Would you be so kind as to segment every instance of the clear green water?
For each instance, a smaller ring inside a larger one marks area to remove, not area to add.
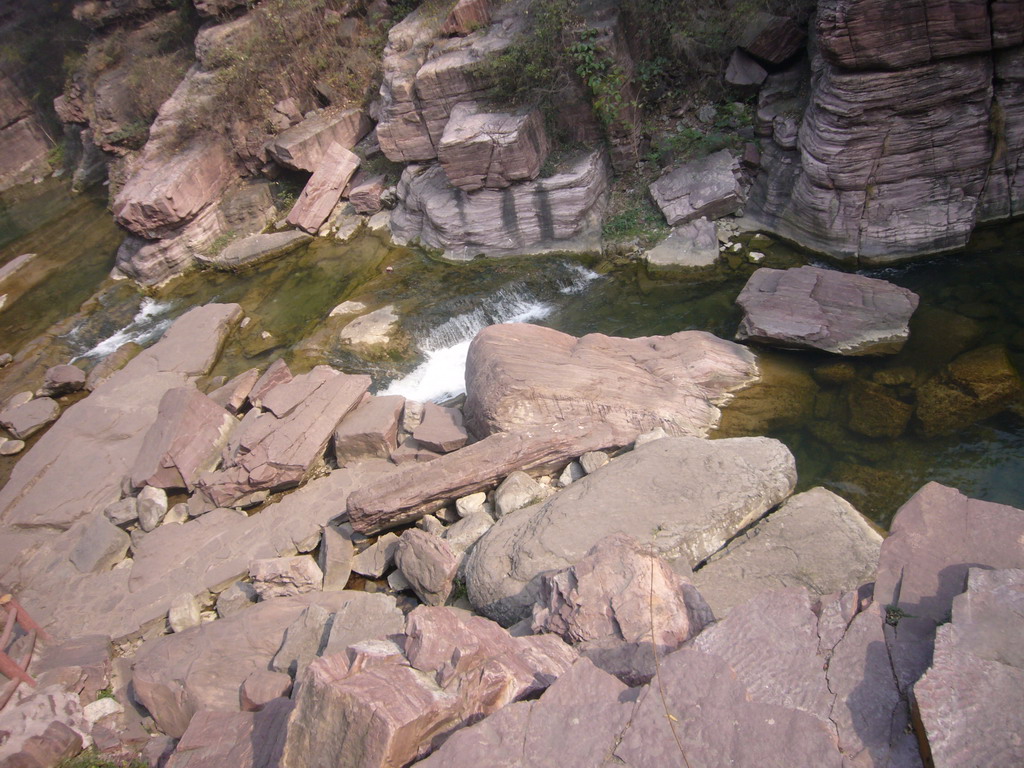
[[[448,265],[366,234],[348,245],[319,240],[303,251],[243,274],[204,272],[190,275],[147,297],[131,285],[106,281],[120,237],[100,199],[68,196],[60,184],[26,188],[0,205],[0,264],[23,252],[39,252],[45,278],[0,313],[0,351],[14,351],[46,331],[53,337],[32,347],[40,364],[0,373],[0,394],[37,386],[42,366],[80,356],[131,323],[143,306],[154,312],[135,329],[158,331],[189,307],[212,301],[238,301],[253,321],[231,344],[214,374],[231,375],[283,355],[298,370],[326,361],[348,371],[371,373],[381,386],[411,371],[421,360],[420,346],[439,343],[437,330],[483,309],[522,303],[549,312],[538,322],[577,335],[593,332],[636,337],[698,328],[731,339],[740,319],[733,301],[755,265],[739,262],[712,281],[652,280],[637,263],[587,263],[605,274],[574,293],[582,268],[566,257],[538,257]],[[912,429],[897,440],[865,438],[847,430],[841,405],[847,393],[841,386],[823,386],[813,395],[817,403],[805,420],[773,430],[797,455],[801,489],[821,484],[841,494],[884,527],[897,507],[924,483],[935,479],[977,497],[1024,507],[1024,420],[1013,410],[945,437],[925,438]],[[869,273],[917,291],[922,299],[907,348],[898,357],[853,360],[857,378],[869,379],[882,369],[909,367],[922,380],[968,348],[994,343],[1006,344],[1017,367],[1024,365],[1024,283],[1020,268],[1024,254],[1024,222],[978,233],[968,252],[915,265]],[[393,303],[403,320],[396,343],[383,354],[360,356],[337,340],[338,322],[327,319],[332,308],[346,300],[362,300],[370,309]],[[777,358],[803,372],[835,359],[815,353],[779,352]],[[764,265],[782,267],[804,263],[804,255],[780,245],[770,250]],[[972,327],[966,344],[957,343],[950,312]]]

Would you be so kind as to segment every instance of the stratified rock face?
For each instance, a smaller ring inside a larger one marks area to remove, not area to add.
[[[607,201],[608,171],[603,152],[594,152],[579,159],[569,170],[550,177],[522,183],[501,190],[481,189],[471,194],[450,185],[443,167],[436,165],[406,167],[398,187],[399,204],[391,218],[392,235],[396,242],[408,242],[417,239],[425,245],[443,250],[446,258],[465,260],[482,253],[491,256],[536,253],[557,249],[594,250],[599,242],[599,223]]]
[[[995,48],[1020,44],[1024,23],[1018,10],[980,0],[952,3],[924,0],[892,6],[877,0],[829,0],[820,4],[817,25],[819,43],[813,65],[811,96],[795,145],[777,140],[764,155],[765,172],[756,182],[747,211],[766,227],[805,246],[853,263],[879,264],[963,247],[978,220],[1008,216],[1020,208],[1021,112],[1024,108],[1019,49],[993,52]]]
[[[482,188],[502,189],[517,181],[531,180],[537,177],[550,150],[541,113],[535,109],[513,113],[487,113],[473,103],[465,101],[453,109],[438,148],[438,158],[451,184],[469,193]]]
[[[541,504],[521,509],[502,517],[476,544],[466,563],[465,572],[470,600],[479,611],[506,625],[525,617],[538,594],[536,577],[543,572],[577,563],[599,540],[612,533],[630,534],[670,562],[680,559],[692,566],[707,558],[744,527],[752,523],[791,493],[796,479],[795,460],[783,444],[769,438],[740,438],[709,441],[698,438],[665,438],[650,442],[579,480]]]
[[[194,309],[180,317],[157,344],[145,351],[96,388],[88,398],[69,407],[58,422],[20,460],[0,494],[0,520],[11,526],[66,528],[77,519],[120,499],[121,479],[130,471],[146,434],[157,415],[159,404],[166,390],[187,385],[211,368],[229,331],[242,315],[240,306],[212,304]]]
[[[46,159],[49,145],[29,103],[10,79],[4,75],[0,80],[0,192],[50,171]]]
[[[954,598],[964,589],[969,569],[974,566],[1001,569],[1024,569],[1024,512],[1013,507],[967,498],[954,489],[930,482],[902,506],[893,519],[889,536],[882,544],[874,591],[875,601],[887,610],[886,643],[901,690],[906,691],[918,680],[932,662],[932,643],[937,626],[948,621]]]
[[[491,621],[449,608],[421,606],[411,613],[406,621],[404,649],[389,643],[364,643],[350,646],[346,651],[313,661],[302,679],[288,726],[281,762],[282,768],[370,768],[405,765],[428,752],[437,738],[529,694],[543,690],[571,666],[577,654],[556,637],[514,638]]]
[[[933,665],[914,686],[914,699],[935,765],[1018,765],[1024,763],[1024,741],[1020,736],[1021,714],[1024,710],[1024,654],[1020,640],[1024,627],[1024,570],[989,570],[973,568],[969,572],[966,591],[952,600],[952,622],[937,628]]]
[[[350,109],[339,111],[328,111],[315,115],[280,133],[268,147],[268,151],[277,162],[289,168],[314,173],[320,166],[332,145],[338,144],[350,151],[371,128],[370,120],[362,110]]]
[[[383,61],[384,77],[381,89],[381,116],[376,133],[382,150],[389,159],[398,162],[416,162],[437,158],[437,150],[453,107],[460,102],[472,101],[484,96],[490,84],[475,66],[488,56],[498,53],[510,44],[523,27],[521,2],[507,4],[500,9],[493,25],[465,37],[437,41],[436,36],[445,19],[428,9],[418,8],[391,30]]]
[[[844,355],[869,355],[894,354],[900,351],[909,336],[909,321],[919,302],[918,296],[909,290],[878,279],[809,266],[789,270],[759,269],[749,279],[736,301],[745,311],[736,338],[787,347],[818,349]]]
[[[871,580],[876,568],[882,537],[855,508],[839,496],[819,487],[792,497],[779,508],[717,554],[694,575],[694,583],[720,619],[735,606],[745,602],[766,589],[801,586],[814,596],[852,590],[860,584]]]
[[[476,435],[545,427],[561,419],[585,425],[597,417],[614,431],[625,446],[639,434],[661,426],[671,435],[704,436],[717,425],[721,414],[718,408],[729,400],[729,394],[758,380],[756,357],[744,347],[700,331],[683,331],[670,336],[627,339],[594,334],[578,338],[551,329],[525,324],[492,325],[479,333],[470,346],[466,369],[467,399],[464,409],[469,429]]]
[[[739,178],[739,163],[729,150],[722,150],[704,158],[690,162],[665,174],[649,186],[651,194],[671,226],[688,223],[702,216],[712,220],[736,212],[743,203],[744,197]]]

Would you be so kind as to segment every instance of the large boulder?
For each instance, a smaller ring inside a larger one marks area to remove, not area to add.
[[[577,654],[555,636],[514,638],[491,621],[449,608],[421,606],[408,615],[403,648],[390,644],[351,645],[345,653],[326,656],[312,663],[303,677],[289,721],[280,767],[285,768],[310,768],[329,765],[368,768],[384,765],[402,766],[430,751],[436,739],[513,701],[546,688],[571,666]]]
[[[481,188],[502,189],[515,182],[531,180],[537,177],[550,149],[541,113],[536,109],[507,113],[487,113],[474,103],[464,102],[456,106],[453,110],[438,147],[438,159],[452,185],[470,193]]]
[[[600,540],[611,533],[633,534],[644,547],[650,545],[653,552],[685,568],[695,566],[721,548],[732,537],[792,493],[796,478],[794,459],[782,443],[766,438],[739,438],[710,441],[679,436],[650,442],[579,480],[541,504],[521,509],[502,517],[476,544],[464,566],[469,598],[476,609],[502,623],[511,624],[525,617],[539,593],[539,574],[576,563]]]
[[[467,399],[464,407],[468,428],[478,436],[499,432],[544,428],[559,419],[586,424],[598,413],[602,422],[614,431],[619,445],[627,445],[639,434],[662,426],[671,435],[705,436],[718,425],[722,406],[732,393],[754,383],[759,377],[755,355],[741,346],[700,331],[685,331],[670,335],[629,339],[593,334],[578,338],[551,329],[525,324],[488,326],[475,337],[469,349],[466,371]]]
[[[600,224],[606,205],[609,182],[607,165],[603,152],[597,151],[580,157],[564,171],[549,177],[516,184],[503,190],[488,189],[466,192],[451,185],[440,165],[414,165],[406,168],[398,185],[399,204],[391,218],[392,235],[396,242],[405,243],[418,239],[425,245],[443,250],[446,258],[466,261],[481,253],[491,256],[515,255],[560,250],[596,250],[599,246]]]
[[[405,398],[401,396],[379,396],[366,399],[337,425],[333,437],[333,444],[336,461],[340,467],[347,463],[370,457],[387,458],[397,447],[398,426],[405,403]]]
[[[4,408],[0,413],[0,425],[18,439],[25,439],[55,421],[60,416],[60,406],[55,400],[49,397],[37,397],[26,402]]]
[[[871,579],[876,569],[882,536],[854,507],[840,497],[823,488],[818,487],[787,499],[780,508],[732,541],[695,573],[694,583],[720,619],[735,606],[744,603],[766,589],[801,586],[814,596],[852,590]]]
[[[752,275],[736,300],[744,312],[736,338],[787,347],[818,349],[844,355],[869,355],[894,354],[902,348],[909,336],[909,321],[918,304],[919,297],[909,290],[878,279],[810,266],[784,270],[761,268]]]
[[[932,666],[913,687],[914,698],[932,758],[936,765],[1012,765],[1024,762],[1024,744],[1019,737],[1024,714],[1024,657],[1019,640],[1024,628],[1024,571],[970,568],[966,591],[953,599],[951,621],[937,629]]]
[[[159,403],[169,389],[187,385],[210,370],[230,329],[241,319],[242,309],[236,304],[212,304],[190,310],[175,321],[163,338],[97,387],[89,397],[69,407],[55,425],[20,460],[0,494],[0,521],[6,525],[65,529],[82,516],[120,499],[121,481],[135,462],[146,434],[157,416]]]

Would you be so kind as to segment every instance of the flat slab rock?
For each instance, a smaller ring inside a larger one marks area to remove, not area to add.
[[[286,254],[311,240],[313,236],[300,231],[279,232],[251,235],[241,240],[229,244],[219,254],[213,255],[196,254],[196,259],[202,263],[216,268],[234,271],[266,262]]]
[[[593,334],[578,338],[554,330],[528,324],[491,325],[477,334],[469,349],[466,371],[467,398],[464,408],[467,426],[473,434],[484,435],[496,432],[545,428],[560,420],[587,424],[596,413],[615,432],[619,446],[629,444],[637,435],[660,427],[672,435],[704,436],[720,422],[720,407],[732,393],[759,380],[756,358],[750,350],[701,331],[685,331],[670,335],[629,339]]]
[[[735,606],[744,603],[766,589],[802,586],[815,596],[852,590],[861,584],[871,580],[877,566],[882,537],[852,505],[826,489],[818,487],[787,499],[778,510],[767,516],[710,559],[694,576],[694,583],[720,619]]]
[[[349,109],[340,111],[326,111],[308,118],[280,133],[268,147],[268,151],[275,160],[287,168],[315,173],[325,160],[332,146],[336,144],[350,151],[369,131],[372,125],[363,110]]]
[[[796,478],[794,459],[786,447],[770,438],[736,438],[711,441],[681,437],[652,441],[580,479],[545,502],[507,514],[482,536],[468,557],[464,570],[470,600],[478,611],[508,626],[525,617],[538,594],[537,577],[543,572],[566,567],[578,561],[601,539],[612,533],[644,534],[637,540],[671,562],[681,560],[681,567],[692,567],[714,553],[743,528],[758,519],[792,492]]]
[[[312,234],[316,234],[320,227],[325,223],[339,201],[350,180],[355,173],[361,161],[359,157],[340,144],[333,144],[328,148],[321,162],[307,183],[287,218],[288,223]]]
[[[654,271],[677,269],[702,269],[712,267],[720,256],[719,243],[714,223],[703,217],[673,229],[666,239],[645,254],[649,269]]]
[[[896,354],[909,338],[909,321],[918,304],[919,297],[909,290],[878,279],[809,266],[786,270],[761,268],[752,275],[737,298],[737,303],[745,311],[736,338],[793,348],[812,348],[849,356]]]

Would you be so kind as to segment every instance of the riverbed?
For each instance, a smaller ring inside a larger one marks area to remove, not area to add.
[[[0,267],[26,252],[38,255],[0,290],[10,296],[0,312],[0,352],[28,349],[35,365],[25,361],[0,372],[0,396],[36,386],[45,366],[72,360],[87,368],[126,341],[151,344],[176,317],[193,306],[214,301],[241,303],[251,322],[233,339],[213,374],[228,376],[283,356],[298,371],[324,361],[349,372],[370,373],[378,390],[443,401],[459,395],[467,345],[478,329],[495,322],[534,322],[578,335],[595,332],[632,337],[699,328],[731,339],[741,318],[733,300],[757,266],[788,267],[815,260],[782,244],[759,248],[759,264],[739,253],[707,279],[651,277],[640,262],[567,255],[444,263],[416,249],[394,247],[384,236],[364,232],[348,243],[319,239],[300,251],[242,274],[207,271],[192,273],[159,290],[144,292],[130,283],[108,279],[121,234],[112,221],[102,194],[71,196],[61,182],[52,180],[9,192],[0,202]],[[884,528],[899,505],[924,483],[933,480],[958,487],[969,496],[1024,506],[1024,419],[1014,409],[950,435],[926,438],[912,427],[897,439],[866,438],[847,429],[843,413],[849,390],[817,382],[804,416],[768,429],[796,454],[801,490],[821,484],[842,495]],[[896,357],[852,360],[855,377],[863,382],[897,376],[918,384],[961,352],[992,344],[1004,345],[1018,369],[1024,362],[1024,280],[1017,266],[1024,255],[1024,222],[979,231],[966,251],[907,266],[864,272],[912,289],[922,297],[908,346]],[[393,304],[401,319],[397,342],[384,354],[364,356],[338,341],[331,310],[346,301],[359,301],[370,309]],[[807,352],[776,352],[769,357],[806,378],[836,358]],[[0,482],[10,467],[0,467]]]

